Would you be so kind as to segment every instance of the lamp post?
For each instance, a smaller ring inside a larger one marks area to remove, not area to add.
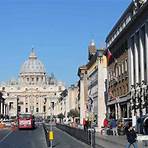
[[[18,113],[19,113],[18,109],[20,108],[18,108],[19,102],[19,97],[17,95],[17,119],[18,117]]]
[[[2,93],[0,91],[0,119],[2,115],[2,110],[1,112],[2,108],[2,104],[1,106],[2,102]]]

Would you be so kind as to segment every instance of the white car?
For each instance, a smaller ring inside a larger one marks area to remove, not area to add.
[[[11,127],[11,121],[9,120],[3,120],[3,122],[6,128],[7,127]]]

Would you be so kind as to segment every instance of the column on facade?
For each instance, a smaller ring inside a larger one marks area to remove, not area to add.
[[[129,78],[129,90],[131,90],[131,85],[134,85],[134,66],[133,61],[134,63],[133,58],[133,51],[131,43],[132,45],[132,41],[131,37],[128,41],[128,64]]]
[[[34,80],[35,86],[37,83],[37,76],[35,75]]]
[[[115,106],[115,116],[117,120],[118,117],[118,103],[116,103]]]
[[[135,84],[138,83],[139,83],[139,61],[138,48],[138,38],[137,34],[135,34],[134,39],[134,47],[135,59],[134,64],[135,62]]]
[[[3,113],[5,117],[6,113],[6,104],[4,104],[4,113]]]
[[[80,90],[81,88],[80,95],[80,124],[83,124],[83,119],[85,118],[85,114],[84,103],[84,80],[80,80]]]
[[[119,103],[117,103],[117,107],[118,111],[117,112],[118,116],[116,117],[121,118],[121,108]]]
[[[146,80],[148,85],[148,19],[145,25],[145,43],[146,57]]]
[[[125,105],[127,105],[127,118],[130,118],[130,103],[129,102]]]
[[[42,82],[42,77],[40,75],[39,79],[39,83],[41,86]]]
[[[1,97],[0,99],[0,115],[1,113]]]
[[[142,27],[139,31],[139,42],[140,56],[140,75],[141,81],[140,79],[141,84],[143,84],[142,80],[143,82],[145,78],[144,77],[144,56],[145,58],[144,53],[144,32],[142,31]],[[141,99],[143,105],[144,103],[144,96],[143,91],[144,93],[143,89],[145,88],[142,88],[142,93],[141,91],[142,94]],[[145,111],[145,109],[142,109],[143,114]]]
[[[1,114],[3,114],[3,103],[2,100],[0,106],[1,104]]]
[[[43,78],[43,84],[46,82],[45,77],[44,75]]]
[[[5,103],[3,99],[2,106],[2,114],[4,115]]]
[[[103,58],[103,63],[99,61],[98,62],[98,73],[97,71],[98,77],[97,76],[98,86],[98,103],[97,101],[98,105],[97,103],[98,109],[98,129],[100,132],[102,125],[103,127],[103,120],[105,119],[106,109],[106,105],[105,101],[106,99],[104,94],[105,94],[106,89],[105,84],[107,77],[107,64],[106,57],[101,57],[102,60]]]
[[[141,80],[141,84],[144,79],[144,57],[143,59],[144,55],[144,47],[143,42],[144,44],[143,39],[143,33],[141,29],[139,31],[139,41],[140,55],[140,62],[139,60],[140,64],[140,71],[141,77],[140,75]]]

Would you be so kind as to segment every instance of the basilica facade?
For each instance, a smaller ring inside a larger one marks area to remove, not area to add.
[[[16,117],[19,112],[24,113],[31,113],[35,115],[35,116],[39,116],[45,118],[51,114],[57,115],[59,112],[58,113],[58,108],[56,105],[60,96],[61,92],[65,89],[63,82],[56,80],[56,79],[52,73],[49,77],[47,74],[45,70],[45,68],[41,61],[38,59],[33,49],[30,54],[28,59],[22,64],[19,75],[17,80],[10,80],[9,82],[1,84],[0,86],[0,90],[3,94],[3,97],[5,100],[6,107],[4,113],[10,117]]]

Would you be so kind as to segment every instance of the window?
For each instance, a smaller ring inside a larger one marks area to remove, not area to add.
[[[18,106],[18,112],[21,112],[21,106]]]
[[[36,112],[39,112],[39,108],[36,108]]]
[[[26,112],[28,112],[28,108],[26,108]]]
[[[9,105],[9,109],[12,109],[13,107],[13,102],[10,102]]]
[[[46,106],[43,106],[43,112],[46,112]]]

